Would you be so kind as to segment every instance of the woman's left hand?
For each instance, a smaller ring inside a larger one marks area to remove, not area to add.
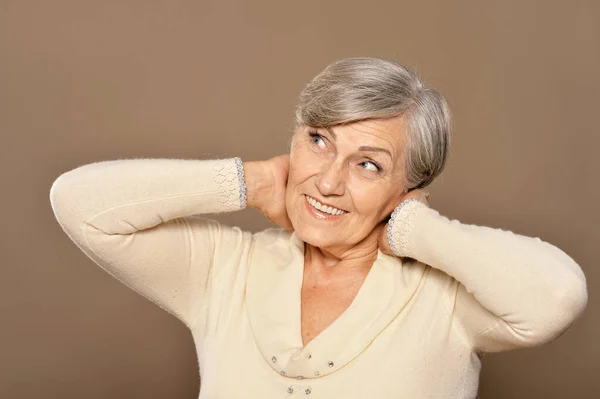
[[[388,224],[390,223],[386,223],[382,225],[379,235],[379,247],[382,252],[389,255],[395,256],[390,247],[387,236]],[[402,202],[409,199],[416,199],[428,206],[429,204],[427,199],[430,193],[422,189],[416,189],[411,191],[403,197]]]

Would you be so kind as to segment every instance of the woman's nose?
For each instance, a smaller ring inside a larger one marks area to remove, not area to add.
[[[343,166],[333,161],[331,164],[327,165],[319,177],[317,181],[318,188],[321,194],[325,196],[334,195],[343,195],[345,190],[345,172]]]

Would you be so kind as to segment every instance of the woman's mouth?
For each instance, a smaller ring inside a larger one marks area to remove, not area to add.
[[[305,195],[307,207],[312,214],[320,219],[336,219],[349,212],[337,208],[321,204],[319,201],[307,195]]]

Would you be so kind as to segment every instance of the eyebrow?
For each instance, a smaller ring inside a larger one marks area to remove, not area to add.
[[[361,146],[357,149],[360,151],[375,152],[380,152],[388,154],[391,159],[392,155],[390,151],[386,149],[377,147],[369,146]],[[328,127],[324,129],[333,136],[334,140],[337,140],[337,136],[333,130],[329,127]]]
[[[389,150],[383,148],[368,146],[362,146],[357,150],[361,151],[380,152],[382,152],[388,154],[391,159],[392,157],[392,156]]]

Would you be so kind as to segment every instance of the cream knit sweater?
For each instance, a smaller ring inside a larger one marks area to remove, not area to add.
[[[393,235],[404,257],[393,257],[380,252],[358,294],[348,309],[329,327],[303,348],[300,325],[300,293],[303,275],[303,241],[282,229],[270,229],[254,234],[197,215],[240,210],[240,188],[234,160],[132,159],[100,162],[82,166],[60,176],[51,187],[50,200],[58,222],[73,241],[92,260],[124,284],[180,319],[191,330],[197,351],[201,381],[200,398],[412,398],[475,398],[481,364],[479,354],[543,344],[560,336],[582,312],[587,302],[586,280],[579,266],[565,252],[542,240],[484,226],[468,225],[447,218],[422,203],[412,202],[395,215]]]

